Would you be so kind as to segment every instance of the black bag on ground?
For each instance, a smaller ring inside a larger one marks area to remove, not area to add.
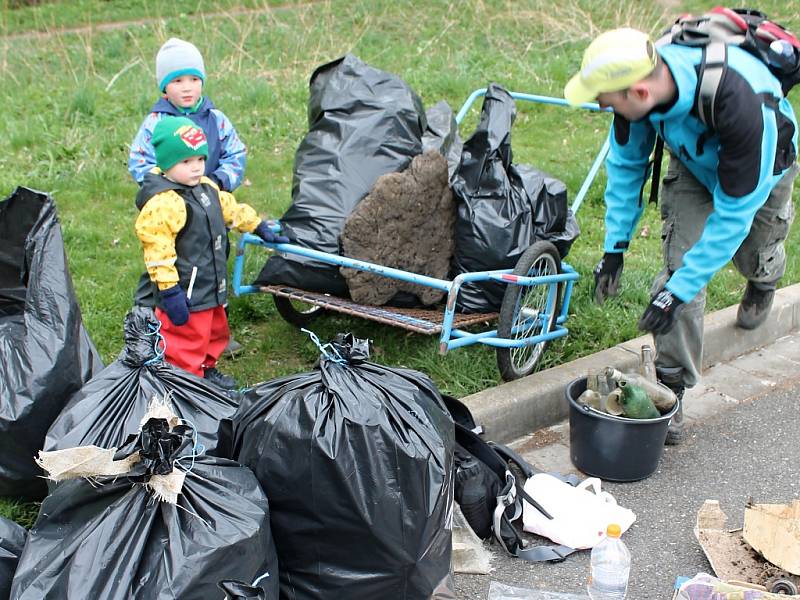
[[[19,187],[0,204],[0,297],[0,496],[39,498],[46,494],[46,485],[33,458],[43,444],[47,430],[73,394],[103,365],[82,323],[80,308],[74,293],[55,205],[50,195]]]
[[[297,149],[293,172],[292,204],[280,220],[284,233],[301,246],[333,254],[340,253],[339,236],[350,213],[372,188],[380,175],[405,170],[413,157],[422,152],[422,135],[426,128],[425,112],[420,98],[401,78],[367,65],[352,54],[316,68],[311,78],[308,111],[309,130]],[[312,291],[347,296],[347,286],[336,266],[298,257],[272,255],[256,279],[257,285],[286,284]]]
[[[232,416],[238,404],[218,387],[161,359],[160,323],[152,309],[143,307],[134,307],[125,318],[124,327],[125,347],[117,360],[96,376],[76,394],[50,428],[43,446],[46,451],[89,445],[95,445],[103,448],[118,447],[133,433],[137,432],[153,397],[167,398],[180,418],[192,424],[207,454],[216,454],[220,420]]]
[[[21,554],[25,544],[27,535],[27,531],[22,527],[16,523],[0,516],[0,600],[5,600],[9,598],[13,577]]]
[[[108,600],[206,600],[220,597],[218,581],[230,578],[246,581],[259,580],[267,600],[278,599],[277,559],[270,530],[267,498],[250,470],[230,460],[203,455],[195,456],[191,428],[181,425],[169,428],[172,418],[149,418],[138,436],[117,453],[108,470],[80,473],[88,477],[63,481],[43,503],[20,560],[10,596],[14,600],[83,600],[88,598]],[[103,476],[113,470],[116,476]]]
[[[318,367],[312,372],[285,377],[258,385],[246,393],[235,419],[234,430],[238,460],[252,468],[267,493],[280,565],[281,597],[296,600],[373,600],[381,597],[402,600],[426,600],[450,593],[453,424],[433,383],[423,373],[369,363],[367,341],[339,335],[333,344],[326,345]]]
[[[481,539],[497,541],[506,552],[512,556],[531,562],[559,562],[576,551],[568,546],[550,545],[528,546],[514,524],[522,515],[522,501],[526,501],[548,518],[552,518],[542,506],[524,491],[524,481],[534,475],[537,470],[518,454],[506,446],[485,440],[479,435],[483,428],[477,427],[469,409],[457,399],[444,395],[443,400],[455,423],[455,499],[469,525]],[[574,475],[566,477],[553,473],[551,474],[573,485],[580,482]],[[513,465],[523,479],[521,484],[509,465]]]
[[[458,215],[456,227],[456,249],[453,264],[453,275],[471,272],[513,268],[526,249],[536,241],[544,240],[554,242],[563,259],[579,233],[577,222],[567,205],[566,187],[563,183],[534,168],[512,163],[511,130],[516,112],[514,99],[499,85],[491,84],[486,93],[479,123],[474,134],[464,143],[461,161],[452,179],[451,187],[458,203]],[[494,312],[499,311],[506,285],[494,282],[478,282],[462,285],[458,298],[458,310],[465,312]]]

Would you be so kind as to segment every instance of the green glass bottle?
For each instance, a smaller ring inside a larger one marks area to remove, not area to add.
[[[648,419],[660,417],[660,413],[652,401],[648,396],[644,389],[635,385],[622,383],[620,386],[622,390],[622,394],[621,403],[624,410],[624,416],[628,418],[637,419]]]

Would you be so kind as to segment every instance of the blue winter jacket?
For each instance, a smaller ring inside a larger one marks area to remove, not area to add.
[[[206,135],[208,144],[208,157],[206,161],[205,174],[217,183],[222,190],[232,192],[242,183],[246,162],[246,148],[238,136],[231,122],[222,111],[216,109],[210,99],[205,96],[197,112],[185,114],[164,98],[158,100],[142,124],[130,148],[128,169],[135,181],[141,185],[146,174],[156,165],[154,149],[151,142],[152,133],[157,122],[165,116],[186,116],[203,129]]]
[[[627,249],[643,209],[642,191],[648,172],[648,160],[658,132],[669,149],[712,194],[713,208],[699,240],[685,253],[682,264],[671,276],[665,287],[684,302],[689,302],[732,257],[748,234],[756,213],[766,201],[771,191],[797,157],[797,124],[791,105],[782,95],[779,82],[757,58],[737,47],[729,47],[726,73],[719,87],[715,105],[716,133],[707,129],[695,114],[694,107],[702,49],[672,44],[658,49],[676,83],[678,94],[674,102],[662,110],[656,109],[639,121],[631,122],[615,114],[610,137],[610,149],[606,164],[608,180],[605,192],[606,212],[606,234],[604,248],[605,252],[622,252]]]

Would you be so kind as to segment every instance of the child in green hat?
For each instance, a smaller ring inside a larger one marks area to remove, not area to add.
[[[152,139],[157,166],[145,175],[136,199],[140,212],[134,227],[143,247],[145,264],[152,284],[156,303],[156,313],[162,324],[161,332],[166,342],[165,360],[227,389],[236,388],[235,380],[217,371],[216,364],[230,337],[224,306],[227,298],[226,226],[242,232],[253,232],[268,243],[287,243],[289,238],[276,236],[250,205],[237,202],[232,194],[224,191],[211,179],[204,175],[208,144],[205,132],[188,118],[169,116],[159,121],[154,129]]]

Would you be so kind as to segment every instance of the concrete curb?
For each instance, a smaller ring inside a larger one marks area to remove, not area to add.
[[[644,344],[653,344],[652,336],[646,335],[620,344],[589,356],[462,398],[472,412],[477,422],[485,427],[487,439],[505,443],[542,428],[552,426],[568,417],[568,407],[564,394],[565,387],[571,380],[586,375],[589,368],[601,368],[612,365],[623,370],[634,370],[638,365],[639,348]],[[748,331],[735,327],[738,304],[706,315],[704,327],[704,370],[717,363],[724,362],[768,344],[800,327],[800,283],[777,290],[771,312],[765,323],[755,330]]]

